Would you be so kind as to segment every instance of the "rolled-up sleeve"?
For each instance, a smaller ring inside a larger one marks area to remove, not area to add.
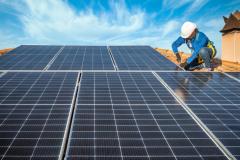
[[[172,43],[172,49],[175,54],[178,53],[178,47],[180,46],[185,42],[183,38],[181,37],[180,36],[177,40]]]

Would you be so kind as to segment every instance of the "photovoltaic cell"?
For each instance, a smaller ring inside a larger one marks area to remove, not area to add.
[[[108,50],[106,46],[65,46],[63,50],[59,55],[51,66],[49,70],[114,70],[114,69]]]
[[[165,81],[175,92],[203,122],[215,135],[232,154],[238,159],[240,159],[240,103],[240,83],[220,73],[158,73]]]
[[[61,46],[20,46],[6,54],[0,57],[0,70],[42,70],[51,60],[58,51],[59,51],[60,47]]]
[[[195,122],[186,112],[182,107],[169,97],[168,92],[157,81],[151,73],[118,73],[83,73],[81,81],[81,86],[78,97],[84,97],[84,93],[87,97],[78,99],[77,106],[73,119],[73,124],[71,130],[66,159],[132,159],[196,159],[226,159],[222,153]],[[156,101],[155,103],[147,97],[153,96]],[[114,99],[115,96],[121,98],[116,101]],[[172,101],[161,101],[166,98]],[[110,98],[105,102],[105,97]],[[85,99],[90,99],[86,104]],[[88,89],[82,87],[87,86]],[[99,101],[101,99],[104,101]]]
[[[76,85],[77,73],[51,73],[15,72],[6,73],[1,79],[0,77],[0,94],[1,98],[0,105],[0,155],[1,159],[59,159],[60,151],[62,145],[64,133],[66,129],[66,125],[71,105],[75,87]]]
[[[152,48],[149,46],[111,46],[110,48],[119,70],[180,70],[176,65],[167,59]]]

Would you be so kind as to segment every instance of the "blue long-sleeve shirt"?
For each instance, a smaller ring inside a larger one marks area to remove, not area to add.
[[[185,38],[180,37],[175,41],[174,41],[172,45],[172,49],[175,54],[178,53],[178,46],[179,48],[182,44],[186,43],[189,48],[193,50],[193,52],[191,56],[191,57],[188,58],[187,61],[188,64],[192,62],[194,59],[198,57],[199,52],[201,48],[206,47],[207,47],[207,45],[209,41],[208,37],[203,33],[198,31],[196,34],[196,36],[187,42]]]

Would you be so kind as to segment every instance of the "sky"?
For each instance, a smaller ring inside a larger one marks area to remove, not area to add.
[[[219,54],[221,53],[221,35],[220,31],[224,24],[222,16],[229,16],[230,13],[240,8],[240,0],[174,0],[0,0],[0,48],[15,47],[24,44],[38,44],[81,45],[149,45],[162,48],[171,49],[171,43],[179,37],[181,25],[186,21],[191,21],[197,24],[199,30],[205,33],[215,44]],[[179,49],[186,52],[186,46]]]

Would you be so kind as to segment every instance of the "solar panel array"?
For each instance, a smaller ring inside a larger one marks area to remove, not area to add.
[[[110,47],[102,46],[44,46],[32,45],[34,46],[23,45],[11,51],[7,54],[2,56],[0,60],[0,70],[41,70],[46,69],[46,66],[50,64],[49,70],[113,70],[116,68],[120,70],[179,70],[179,68],[173,63],[162,56],[149,46],[130,46],[126,47],[114,46]]]
[[[97,159],[102,160],[114,159],[141,160],[146,159],[157,160],[162,159],[166,160],[215,159],[240,159],[240,92],[239,73],[207,73],[177,72],[180,68],[159,54],[155,50],[148,46],[53,46],[23,45],[0,57],[0,159],[34,159],[38,160],[55,159]]]

